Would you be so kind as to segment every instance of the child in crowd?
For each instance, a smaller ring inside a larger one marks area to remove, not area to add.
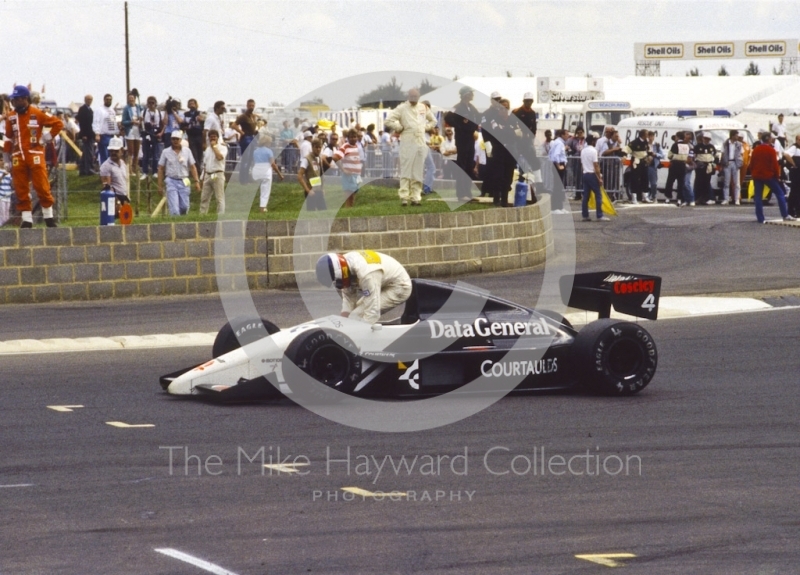
[[[348,194],[345,203],[345,207],[353,207],[354,203],[355,195],[358,191],[361,180],[361,174],[363,167],[363,158],[361,150],[358,145],[359,132],[355,129],[350,129],[347,133],[347,142],[336,151],[333,156],[333,160],[340,163],[342,174],[342,188]]]
[[[0,226],[3,226],[11,218],[11,210],[12,196],[14,192],[12,185],[11,174],[0,167]]]
[[[330,165],[328,159],[321,155],[322,149],[322,141],[315,138],[312,142],[312,152],[300,161],[300,166],[298,172],[298,179],[304,191],[306,199],[306,208],[311,211],[317,210],[321,211],[327,209],[323,192],[322,175]]]

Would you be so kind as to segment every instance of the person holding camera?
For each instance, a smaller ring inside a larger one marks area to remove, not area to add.
[[[169,97],[165,104],[165,125],[163,135],[163,142],[165,147],[170,145],[172,137],[171,134],[175,131],[181,130],[181,127],[184,122],[184,116],[180,112],[180,102]]]
[[[157,109],[157,102],[155,96],[149,96],[146,103],[147,107],[143,114],[144,129],[143,136],[143,175],[156,175],[158,168],[158,161],[161,154],[161,147],[160,142],[163,135],[164,127],[164,116],[162,112]]]
[[[137,101],[138,97],[138,93],[135,89],[128,94],[126,107],[123,109],[122,124],[124,131],[127,145],[128,159],[130,163],[132,173],[138,174],[138,163],[139,153],[142,137],[141,129],[143,110],[142,106]]]
[[[190,98],[187,103],[188,110],[184,115],[185,124],[184,129],[189,143],[189,147],[194,157],[198,170],[202,169],[204,152],[203,137],[203,126],[205,119],[205,114],[200,112],[196,98]]]

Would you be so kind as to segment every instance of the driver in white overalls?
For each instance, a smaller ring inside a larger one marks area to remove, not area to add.
[[[342,316],[361,320],[371,324],[377,323],[382,313],[406,301],[410,296],[412,288],[410,277],[403,266],[391,256],[370,250],[361,250],[344,253],[329,253],[320,257],[316,265],[316,277],[321,284],[327,287],[334,284],[342,297]]]

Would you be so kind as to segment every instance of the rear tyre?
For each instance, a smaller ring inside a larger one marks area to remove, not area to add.
[[[625,396],[636,394],[649,384],[656,371],[658,355],[655,343],[649,332],[639,325],[629,322],[610,319],[601,319],[588,325],[577,334],[573,348],[573,353],[579,382],[590,390],[607,395]]]
[[[291,398],[316,403],[334,403],[343,397],[337,391],[348,393],[352,392],[361,376],[362,366],[357,347],[351,339],[342,333],[330,330],[315,329],[297,337],[290,343],[285,352],[282,366],[283,376],[292,393]]]
[[[212,349],[212,357],[216,358],[248,344],[278,332],[280,329],[274,324],[262,318],[242,317],[237,317],[228,322],[221,328],[216,337]]]

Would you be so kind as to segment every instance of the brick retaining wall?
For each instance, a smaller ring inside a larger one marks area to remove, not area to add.
[[[522,208],[361,218],[337,218],[326,241],[327,220],[221,222],[221,238],[217,239],[217,222],[177,223],[101,227],[0,229],[0,303],[21,303],[118,298],[172,294],[216,293],[220,284],[237,289],[296,287],[295,264],[303,277],[312,276],[315,262],[321,252],[368,248],[383,251],[404,263],[412,277],[449,277],[461,274],[524,268],[544,263],[546,251],[552,248],[549,217],[542,219],[537,205]],[[293,256],[295,241],[304,255]],[[269,252],[269,278],[266,272]],[[219,262],[220,274],[215,273]]]

